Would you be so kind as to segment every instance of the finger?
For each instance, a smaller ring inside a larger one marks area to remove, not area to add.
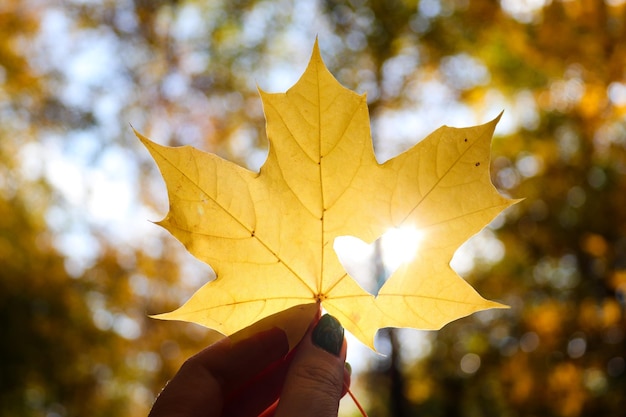
[[[306,417],[336,417],[344,385],[346,346],[343,329],[337,320],[329,315],[325,315],[319,321],[315,327],[307,333],[298,347],[286,377],[285,384],[276,412],[277,417],[301,416]]]
[[[347,361],[344,366],[343,385],[342,393],[341,394],[341,398],[346,395],[350,387],[352,370],[351,366]]]
[[[218,342],[214,349],[208,348],[188,360],[192,366],[198,366],[206,370],[219,379],[224,393],[228,394],[275,362],[285,357],[288,352],[288,343],[286,335],[281,329],[275,328],[259,333],[233,344],[226,342],[222,345]]]
[[[240,416],[272,417],[275,416],[279,395],[284,385],[284,381],[288,367],[291,362],[292,355],[298,349],[290,351],[286,358],[278,362],[271,373],[280,372],[280,376],[274,375],[268,378],[262,376],[259,380],[251,384],[242,391],[239,399],[234,401],[234,404],[239,404],[239,406],[232,406],[226,405],[225,415]],[[343,387],[341,397],[346,395],[350,387],[352,370],[350,365],[346,361],[343,377]],[[253,402],[257,404],[253,409],[248,402]],[[241,399],[247,399],[243,402]]]
[[[174,416],[194,417],[199,416],[220,416],[224,405],[224,397],[244,382],[250,379],[268,366],[284,357],[288,350],[287,336],[281,329],[271,329],[234,344],[227,338],[219,341],[187,360],[159,396],[152,409],[149,417]]]
[[[224,416],[259,416],[273,404],[276,403],[283,388],[287,372],[292,361],[295,350],[292,350],[283,358],[273,363],[241,387],[236,390],[227,398],[224,410]]]
[[[256,375],[244,385],[231,392],[224,405],[224,416],[261,416],[265,411],[270,410],[272,416],[276,407],[278,398],[283,388],[287,370],[296,350],[292,348],[285,357],[275,362]],[[290,349],[300,341],[307,331],[305,323],[318,322],[320,315],[319,305],[294,307],[257,322],[253,325],[238,332],[229,338],[235,342],[247,338],[251,335],[272,327],[277,327],[284,330],[288,337]],[[304,323],[305,330],[298,330]]]
[[[265,376],[265,378],[255,381],[251,384],[246,386],[244,390],[240,391],[237,396],[229,399],[224,406],[223,416],[251,417],[259,415],[277,401],[284,385],[285,378],[287,371],[287,365],[277,369],[273,372]]]

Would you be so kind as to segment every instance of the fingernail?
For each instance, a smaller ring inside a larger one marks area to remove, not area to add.
[[[344,330],[338,320],[329,314],[326,314],[321,317],[314,329],[312,335],[312,340],[315,345],[338,357],[339,355],[343,344],[344,334]]]
[[[349,375],[352,375],[352,368],[350,364],[351,363],[345,362],[344,366],[347,371]]]

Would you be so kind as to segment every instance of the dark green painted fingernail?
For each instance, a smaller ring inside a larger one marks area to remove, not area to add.
[[[338,320],[329,314],[326,314],[321,317],[313,331],[312,336],[312,340],[315,345],[338,357],[339,355],[343,344],[344,334],[344,330]]]

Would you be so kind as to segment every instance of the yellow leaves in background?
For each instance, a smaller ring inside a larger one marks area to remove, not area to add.
[[[325,67],[316,44],[307,69],[298,82],[284,94],[261,93],[270,145],[268,159],[257,174],[218,157],[187,146],[176,148],[163,147],[138,134],[158,164],[168,188],[171,209],[161,224],[183,243],[190,252],[213,267],[218,279],[203,286],[179,309],[158,318],[196,322],[228,335],[289,309],[304,323],[297,326],[302,332],[320,304],[341,321],[345,328],[373,349],[374,333],[382,327],[410,327],[436,330],[451,321],[483,309],[503,307],[483,298],[448,266],[458,247],[514,202],[499,195],[491,183],[489,173],[491,137],[497,120],[472,128],[441,127],[411,149],[380,165],[376,160],[371,141],[366,98],[342,87]],[[399,267],[375,296],[365,291],[346,273],[332,245],[337,237],[349,235],[371,243],[391,228],[413,228],[422,238],[413,259]]]

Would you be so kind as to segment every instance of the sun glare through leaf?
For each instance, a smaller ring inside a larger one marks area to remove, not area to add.
[[[405,226],[398,228],[390,228],[381,238],[381,252],[383,264],[388,271],[394,271],[402,264],[411,261],[415,256],[419,248],[420,243],[423,239],[423,232],[411,226]]]
[[[410,262],[418,252],[420,243],[423,239],[423,232],[411,226],[405,226],[398,228],[391,228],[376,241],[370,244],[352,236],[342,236],[335,239],[334,248],[342,264],[350,276],[356,279],[364,289],[373,294],[377,294],[381,287],[389,276],[404,263]]]

